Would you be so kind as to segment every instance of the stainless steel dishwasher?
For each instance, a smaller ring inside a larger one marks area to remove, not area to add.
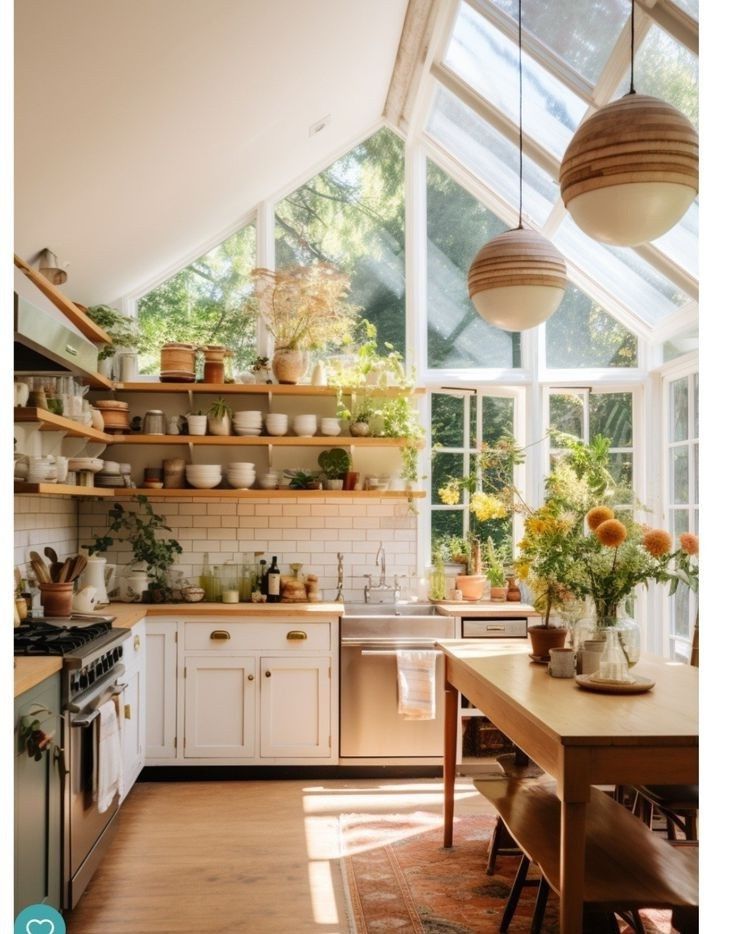
[[[454,638],[455,619],[437,614],[433,605],[408,604],[400,607],[369,605],[348,606],[342,621],[340,657],[340,758],[382,758],[440,757],[443,752],[444,697],[444,675],[441,653],[434,648],[434,641]],[[402,718],[398,712],[397,654],[398,649],[436,650],[435,675],[436,718],[432,720],[411,720]]]

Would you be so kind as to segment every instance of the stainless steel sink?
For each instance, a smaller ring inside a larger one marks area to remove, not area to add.
[[[402,603],[396,604],[390,603],[380,604],[354,603],[345,605],[344,617],[374,617],[378,616],[390,617],[439,616],[435,605],[428,603]]]

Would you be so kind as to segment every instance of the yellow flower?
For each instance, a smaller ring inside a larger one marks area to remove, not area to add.
[[[657,529],[651,529],[645,533],[642,539],[642,543],[647,551],[654,557],[660,557],[666,554],[670,551],[672,544],[671,536],[665,530]]]
[[[627,539],[627,531],[625,526],[618,519],[607,519],[599,524],[595,530],[595,534],[600,542],[605,546],[610,547],[618,547]]]
[[[597,506],[588,511],[586,518],[589,527],[593,532],[605,521],[614,519],[615,515],[612,509],[606,506]]]
[[[699,554],[699,537],[693,533],[682,533],[680,536],[680,545],[683,551],[689,555],[695,556]]]
[[[524,580],[528,578],[530,571],[530,567],[529,563],[525,562],[517,562],[515,566],[516,572],[519,579]]]
[[[492,519],[501,518],[507,515],[506,507],[500,499],[494,495],[481,492],[476,492],[471,496],[469,508],[479,521],[486,521]]]
[[[446,505],[455,505],[459,503],[460,499],[460,491],[456,482],[452,481],[438,490],[439,497],[442,503]]]

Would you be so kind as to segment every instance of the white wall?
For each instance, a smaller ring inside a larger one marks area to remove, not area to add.
[[[78,551],[76,501],[70,497],[42,497],[30,495],[15,495],[14,564],[20,567],[24,575],[29,550],[36,550],[42,553],[44,547],[49,545],[54,548],[61,560]]]

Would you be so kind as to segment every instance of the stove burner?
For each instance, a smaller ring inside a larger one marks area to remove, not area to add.
[[[14,629],[14,655],[49,656],[63,656],[101,637],[112,628],[112,622],[104,620],[84,626],[55,625],[47,622],[29,621]]]

